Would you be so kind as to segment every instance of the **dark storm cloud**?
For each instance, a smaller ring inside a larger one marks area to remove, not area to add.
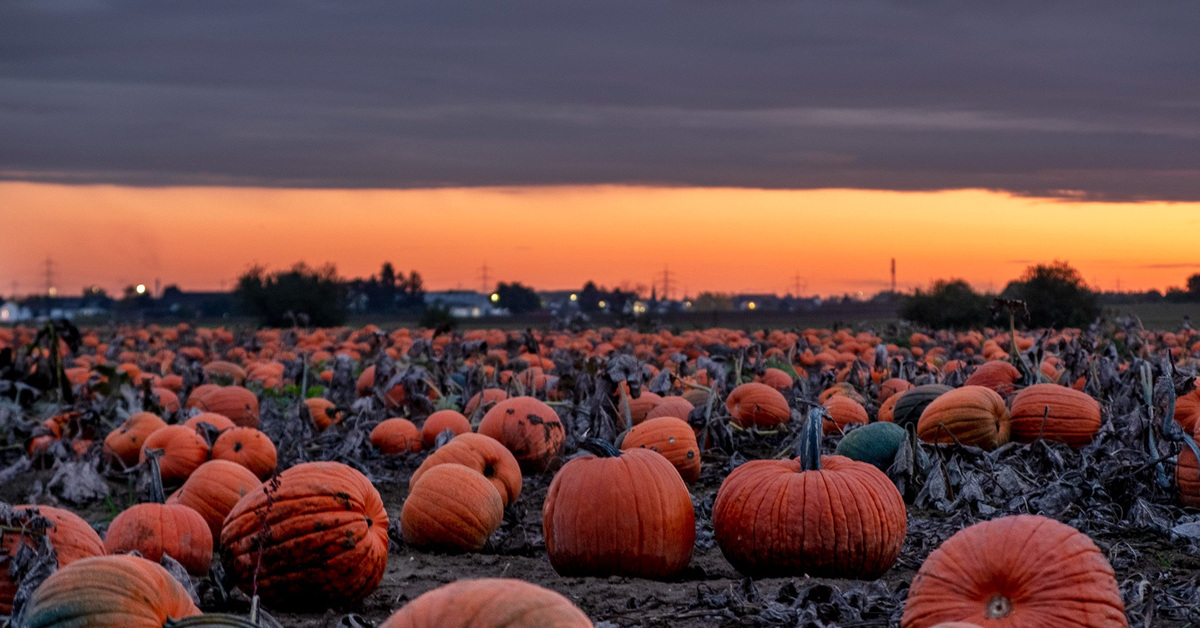
[[[1191,2],[1143,4],[1080,2],[565,2],[558,0],[397,2],[132,2],[9,0],[0,4],[0,178],[157,185],[187,183],[352,187],[621,183],[789,188],[846,187],[908,190],[980,187],[1068,198],[1200,200],[1200,7]]]

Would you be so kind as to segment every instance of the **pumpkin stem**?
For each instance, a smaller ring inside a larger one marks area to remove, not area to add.
[[[995,594],[987,603],[985,610],[986,618],[996,620],[1006,618],[1012,613],[1013,609],[1011,600],[1001,594]]]
[[[149,466],[150,480],[150,503],[164,504],[166,498],[162,480],[159,459],[165,451],[161,449],[147,449],[146,454],[147,462]]]
[[[821,471],[821,446],[823,435],[823,422],[828,415],[826,409],[822,406],[815,406],[809,410],[799,440],[799,452],[803,471]]]
[[[611,443],[597,438],[589,438],[579,445],[580,448],[601,458],[618,457],[623,453]]]

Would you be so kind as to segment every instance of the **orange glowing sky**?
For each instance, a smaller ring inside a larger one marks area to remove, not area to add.
[[[486,262],[495,280],[520,281],[541,289],[576,288],[589,279],[608,286],[648,284],[669,265],[678,290],[788,293],[799,273],[809,294],[872,293],[887,287],[889,259],[896,257],[900,289],[926,285],[936,278],[963,277],[980,289],[999,290],[1031,263],[1063,258],[1081,270],[1094,288],[1136,290],[1177,286],[1200,268],[1200,203],[1079,203],[1016,197],[988,191],[904,192],[845,190],[777,191],[750,189],[658,188],[614,186],[389,190],[312,190],[208,187],[142,188],[111,186],[74,186],[9,182],[0,185],[0,293],[44,291],[45,259],[53,258],[59,294],[76,295],[85,285],[98,284],[115,294],[129,284],[179,284],[184,290],[214,290],[232,286],[235,278],[253,263],[280,269],[300,260],[316,265],[333,261],[343,277],[367,276],[388,259],[400,270],[419,270],[428,289],[479,288],[479,268]]]

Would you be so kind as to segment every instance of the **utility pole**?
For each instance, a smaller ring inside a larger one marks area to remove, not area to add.
[[[891,258],[891,292],[894,293],[896,292],[896,263],[895,258]]]
[[[663,300],[669,300],[671,287],[673,284],[669,267],[665,264],[662,276],[663,296]]]
[[[52,297],[56,295],[56,289],[54,285],[54,263],[52,258],[48,257],[45,261],[45,280],[46,294],[48,297]]]
[[[480,276],[481,282],[481,290],[484,295],[491,293],[490,286],[490,280],[489,269],[485,261],[481,268]]]

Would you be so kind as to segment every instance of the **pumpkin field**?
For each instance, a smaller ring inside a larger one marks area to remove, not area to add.
[[[0,329],[0,609],[13,626],[224,626],[378,628],[453,626],[1009,626],[1193,626],[1200,623],[1200,467],[1194,431],[1200,423],[1200,332],[1144,329],[1136,319],[1115,319],[1083,329],[948,331],[881,323],[877,328],[633,330],[628,328],[492,330],[329,328],[266,329],[144,325],[78,328],[64,321]]]

